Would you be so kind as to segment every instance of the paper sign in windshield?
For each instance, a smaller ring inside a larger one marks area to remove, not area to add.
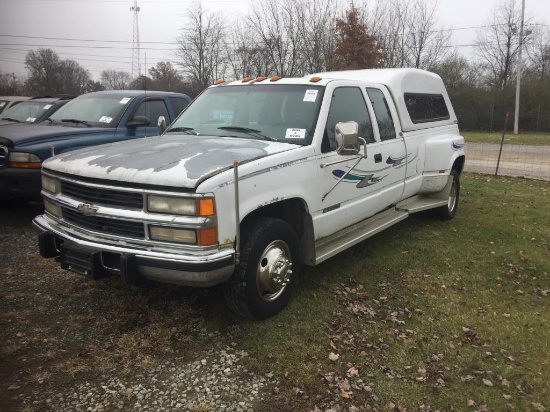
[[[305,102],[315,102],[318,94],[318,90],[313,89],[310,89],[306,90],[303,100]]]
[[[110,123],[112,120],[112,118],[107,116],[102,116],[99,120],[99,122],[108,123]]]
[[[304,139],[306,134],[306,129],[289,128],[286,131],[285,139]]]
[[[5,106],[6,102],[0,102],[0,107],[1,107]]]
[[[43,107],[43,110],[47,110],[53,106],[50,104],[46,105]]]
[[[33,122],[37,119],[33,117],[32,117],[28,117],[26,120],[26,122]]]
[[[121,104],[125,104],[129,102],[132,99],[128,97],[124,97],[126,98],[121,99],[119,103]]]
[[[232,120],[234,115],[234,112],[230,110],[212,110],[212,119],[215,120]]]

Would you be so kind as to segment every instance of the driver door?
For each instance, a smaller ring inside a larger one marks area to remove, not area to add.
[[[379,128],[366,89],[355,84],[347,86],[343,84],[333,89],[321,148],[322,154],[318,159],[320,174],[320,208],[316,214],[315,231],[317,240],[373,215],[387,208],[387,191],[401,191],[404,179],[404,168],[394,168],[386,163],[388,143],[380,140]],[[355,121],[359,126],[359,136],[366,140],[367,158],[362,158],[365,146],[361,146],[359,156],[343,156],[336,153],[335,126],[338,122]],[[393,156],[406,156],[405,146],[402,139],[394,139],[394,144],[391,151]]]

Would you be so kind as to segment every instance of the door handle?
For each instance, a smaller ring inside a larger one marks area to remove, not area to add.
[[[374,157],[375,163],[379,163],[382,162],[382,156],[380,152],[379,154],[375,154]]]

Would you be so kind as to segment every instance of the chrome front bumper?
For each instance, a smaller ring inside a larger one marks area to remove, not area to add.
[[[87,275],[92,278],[99,278],[109,274],[119,274],[127,283],[138,283],[140,278],[144,278],[155,281],[182,285],[203,287],[215,285],[227,281],[231,276],[235,267],[235,253],[233,249],[229,249],[206,255],[179,254],[137,249],[130,247],[105,244],[79,238],[52,226],[44,216],[40,215],[33,220],[33,226],[38,233],[40,253],[45,258],[58,258],[63,268]]]

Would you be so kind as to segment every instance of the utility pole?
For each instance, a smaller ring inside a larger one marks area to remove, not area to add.
[[[522,68],[522,47],[524,38],[523,37],[525,4],[525,0],[522,0],[521,23],[520,27],[519,44],[518,54],[517,71],[516,90],[515,101],[514,132],[517,136],[519,129],[519,117],[520,95],[521,72]]]
[[[135,79],[141,74],[140,59],[140,47],[139,34],[138,15],[140,8],[137,4],[137,0],[134,0],[134,5],[130,9],[133,13],[133,32],[132,55],[132,75]]]

